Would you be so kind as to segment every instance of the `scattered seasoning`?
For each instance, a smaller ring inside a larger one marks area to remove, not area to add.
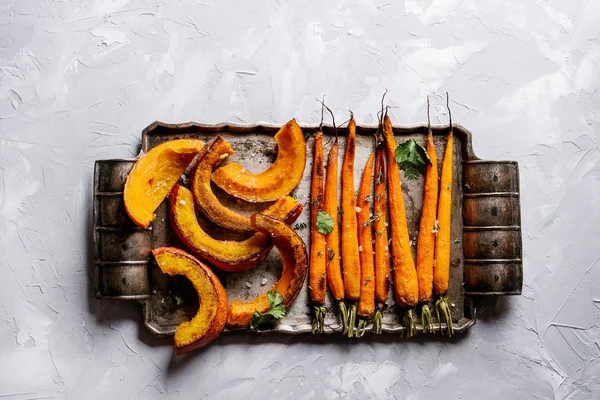
[[[376,212],[370,216],[369,220],[368,220],[364,222],[362,227],[365,228],[369,225],[373,223],[375,221],[379,221],[380,219],[380,214],[377,212]]]
[[[302,230],[307,228],[307,224],[305,222],[302,222],[295,224],[294,227],[295,230]]]

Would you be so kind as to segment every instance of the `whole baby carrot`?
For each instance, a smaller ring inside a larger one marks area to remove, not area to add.
[[[354,188],[354,169],[356,138],[356,124],[352,114],[348,126],[349,133],[346,146],[346,150],[342,166],[342,188],[341,199],[342,211],[341,244],[343,273],[345,296],[347,301],[354,302],[350,307],[348,315],[348,337],[354,336],[354,327],[356,316],[356,302],[360,297],[360,271],[359,250],[357,234],[357,226],[356,203]]]
[[[449,99],[447,96],[447,105],[449,113],[450,129],[441,169],[440,185],[437,216],[438,228],[435,245],[434,288],[438,298],[436,302],[436,310],[441,330],[440,312],[446,324],[448,336],[452,336],[453,331],[452,318],[448,300],[446,295],[448,290],[450,269],[450,246],[452,202],[453,148],[453,130],[451,114],[449,106]]]
[[[410,246],[410,241],[406,217],[406,213],[400,178],[399,168],[394,156],[396,145],[390,118],[386,113],[383,119],[383,131],[385,139],[387,154],[387,164],[389,208],[391,235],[392,262],[394,273],[394,291],[396,306],[405,309],[404,323],[407,334],[411,337],[415,332],[413,308],[418,304],[418,280]]]
[[[326,275],[329,287],[333,297],[337,302],[343,329],[343,334],[347,334],[347,311],[345,301],[344,284],[340,260],[339,228],[338,223],[338,161],[339,143],[336,136],[335,141],[330,149],[328,156],[325,186],[325,192],[324,211],[332,218],[333,227],[332,231],[326,236],[326,250],[327,258]]]
[[[438,177],[436,151],[434,146],[429,114],[429,96],[427,99],[428,132],[426,148],[431,164],[427,164],[424,187],[423,204],[417,246],[417,272],[419,283],[419,302],[422,304],[421,309],[421,319],[424,332],[433,332],[433,326],[431,320],[431,314],[428,303],[432,300],[433,276],[435,257],[434,249],[437,231],[436,217],[438,190]]]
[[[330,216],[332,224],[331,232],[326,237],[326,250],[327,256],[326,273],[327,281],[333,297],[338,306],[339,315],[343,329],[342,334],[347,334],[348,330],[348,315],[345,300],[344,283],[340,259],[341,255],[339,239],[339,219],[338,215],[341,210],[338,201],[338,161],[339,149],[338,132],[334,115],[330,108],[325,105],[323,101],[320,101],[322,105],[331,115],[335,136],[335,140],[329,151],[328,155],[325,186],[324,211]]]
[[[373,332],[379,334],[382,332],[382,312],[388,297],[390,285],[390,268],[388,236],[386,185],[386,178],[384,158],[384,150],[382,138],[378,136],[378,141],[375,153],[375,169],[374,173],[375,179],[373,206],[373,214],[379,216],[373,221],[375,256],[375,298],[377,307],[373,321]]]
[[[314,140],[314,149],[313,164],[311,184],[311,206],[310,237],[311,235],[310,250],[309,289],[311,301],[314,308],[313,325],[312,334],[323,333],[324,327],[324,320],[326,311],[324,306],[326,291],[326,255],[325,253],[326,241],[325,235],[317,229],[317,217],[324,204],[324,185],[323,146],[322,142],[323,134],[320,129],[316,134]]]
[[[380,217],[376,214],[371,215],[370,210],[371,202],[371,191],[373,176],[373,165],[375,152],[372,152],[365,166],[360,183],[357,200],[358,207],[357,212],[358,240],[359,246],[361,277],[360,298],[358,303],[357,314],[359,318],[357,336],[362,336],[368,323],[373,317],[375,309],[375,278],[372,229],[372,222]]]

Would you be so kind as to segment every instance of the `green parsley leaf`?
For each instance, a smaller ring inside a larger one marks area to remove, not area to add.
[[[316,226],[318,231],[322,234],[326,235],[332,232],[334,228],[334,225],[332,219],[330,215],[323,211],[318,211],[317,216]]]
[[[277,306],[283,303],[283,297],[278,291],[274,290],[275,291],[270,291],[267,293],[267,297],[270,305],[271,305],[271,307]]]
[[[410,139],[400,144],[395,150],[394,157],[399,166],[405,173],[406,179],[414,179],[418,178],[419,174],[425,174],[426,166],[432,164],[425,148],[414,140]]]
[[[281,304],[277,306],[270,309],[268,313],[269,314],[275,319],[280,319],[285,316],[285,308],[283,304]]]
[[[250,327],[255,330],[266,324],[270,323],[285,316],[285,306],[283,303],[283,296],[277,291],[271,291],[267,293],[267,297],[270,305],[270,309],[266,313],[262,314],[257,311],[252,315],[251,323]]]

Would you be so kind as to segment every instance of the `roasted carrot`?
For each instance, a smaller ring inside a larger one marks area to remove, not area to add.
[[[435,245],[437,230],[436,217],[438,190],[438,175],[436,153],[432,133],[429,114],[429,96],[427,99],[428,133],[426,150],[431,162],[426,168],[422,211],[417,246],[417,272],[419,283],[419,302],[422,304],[421,309],[421,319],[423,327],[423,332],[433,332],[433,325],[431,321],[431,314],[428,304],[432,298]]]
[[[352,114],[348,126],[349,133],[347,141],[346,150],[342,166],[342,191],[341,195],[342,215],[341,242],[343,275],[346,301],[356,302],[360,297],[360,272],[359,249],[357,235],[357,227],[356,200],[354,190],[354,171],[356,132],[356,124]],[[354,303],[350,308],[348,314],[348,337],[354,336],[354,326],[356,315],[356,304]]]
[[[331,217],[333,224],[333,230],[326,237],[326,251],[327,257],[326,276],[333,298],[337,301],[343,328],[343,334],[347,334],[347,311],[345,301],[344,284],[340,260],[339,228],[338,225],[338,156],[339,146],[337,137],[328,154],[327,169],[325,185],[325,190],[324,211]]]
[[[436,304],[436,310],[441,331],[441,325],[440,312],[445,320],[448,334],[450,337],[453,332],[452,319],[450,308],[446,294],[448,290],[450,267],[450,246],[452,201],[453,147],[453,128],[448,96],[447,98],[447,104],[449,115],[449,122],[450,126],[446,149],[442,163],[437,215],[438,231],[436,238],[435,246],[434,288],[438,297]]]
[[[371,192],[373,177],[373,167],[375,152],[372,152],[365,166],[360,183],[357,200],[357,214],[358,236],[361,278],[360,297],[357,309],[357,315],[359,319],[357,336],[362,336],[368,323],[373,317],[375,309],[375,278],[372,229],[372,222],[380,218],[378,214],[370,214],[371,202]]]
[[[373,205],[373,214],[379,217],[373,221],[375,252],[375,299],[377,303],[377,309],[373,321],[373,332],[381,335],[382,311],[388,298],[390,283],[390,267],[387,225],[387,202],[385,185],[386,185],[383,142],[382,144],[379,137],[375,155],[375,181]]]
[[[406,310],[404,316],[404,323],[407,334],[411,336],[415,333],[413,308],[418,304],[418,280],[410,245],[410,241],[406,217],[406,212],[401,185],[399,169],[394,156],[396,145],[390,118],[386,113],[383,119],[383,131],[385,139],[387,154],[387,164],[389,209],[391,232],[392,263],[394,272],[394,292],[396,305]]]
[[[323,332],[324,325],[325,310],[324,306],[326,291],[326,262],[327,256],[325,252],[326,240],[325,235],[318,230],[317,225],[317,217],[324,204],[324,178],[322,132],[320,129],[314,137],[314,148],[313,165],[311,183],[311,192],[310,251],[309,288],[311,301],[314,307],[313,328],[312,330],[313,334]]]

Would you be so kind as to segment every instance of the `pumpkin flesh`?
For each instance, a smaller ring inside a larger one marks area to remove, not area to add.
[[[154,212],[169,193],[194,158],[204,147],[204,141],[193,139],[179,139],[163,143],[153,148],[136,162],[126,181],[124,191],[124,202],[127,213],[134,223],[142,228],[148,228],[156,216]]]
[[[219,136],[209,144],[196,166],[191,182],[195,202],[198,209],[210,220],[220,226],[237,232],[254,233],[255,231],[251,226],[250,217],[241,215],[222,205],[211,187],[211,175],[214,168],[230,155],[234,154],[232,146]],[[302,210],[301,204],[296,200],[288,196],[280,198],[273,204],[261,213],[283,220],[289,224],[294,222]]]
[[[228,302],[226,292],[216,275],[206,266],[192,256],[176,248],[163,247],[151,251],[161,271],[171,276],[182,275],[190,281],[197,292],[200,304],[197,314],[189,321],[184,322],[176,328],[174,340],[177,354],[182,354],[204,346],[217,338],[224,329],[228,311]]]
[[[231,163],[215,170],[212,174],[212,179],[215,184],[232,196],[251,202],[264,202],[276,200],[290,193],[301,182],[306,162],[306,144],[302,130],[295,120],[291,120],[278,131],[274,137],[278,146],[278,152],[277,159],[265,171],[256,174],[249,172],[239,163]]]
[[[293,229],[281,221],[261,214],[256,214],[251,217],[252,225],[260,232],[270,235],[282,258],[283,268],[281,277],[271,289],[279,292],[284,297],[284,305],[286,309],[291,305],[302,288],[308,270],[308,260],[306,247],[303,241]],[[234,328],[249,327],[254,311],[263,313],[269,310],[270,306],[266,292],[251,301],[235,301],[231,303],[227,327]]]
[[[170,202],[169,213],[171,227],[184,245],[196,255],[222,271],[229,272],[240,272],[255,267],[268,253],[272,247],[272,243],[268,236],[258,232],[244,241],[224,240],[215,239],[203,230],[198,222],[194,206],[194,199],[190,190],[177,184],[173,189],[169,197]]]

